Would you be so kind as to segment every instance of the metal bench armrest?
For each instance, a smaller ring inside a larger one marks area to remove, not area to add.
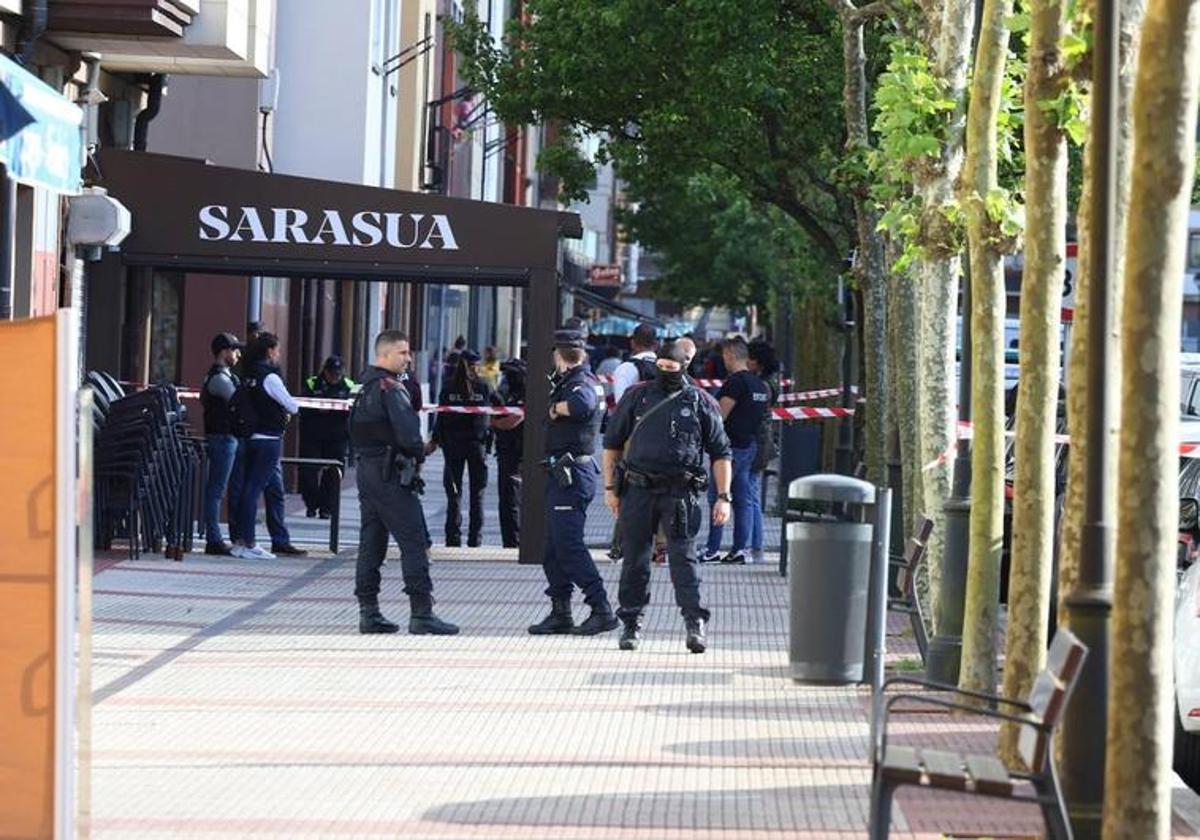
[[[888,679],[883,683],[882,690],[886,692],[887,688],[892,685],[910,685],[924,687],[929,689],[983,700],[1007,706],[1028,712],[1032,710],[1028,703],[1018,700],[1014,700],[996,695],[964,689],[951,685],[914,677],[896,676]]]
[[[900,693],[893,695],[887,699],[884,708],[884,729],[894,705],[897,701],[906,700],[958,711],[999,720],[1004,720],[1023,725],[1031,726],[1042,731],[1048,732],[1050,728],[1039,719],[1025,716],[1014,715],[961,703],[957,703],[921,694]]]

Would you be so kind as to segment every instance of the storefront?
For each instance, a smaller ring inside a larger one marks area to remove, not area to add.
[[[560,237],[579,237],[580,219],[572,214],[211,166],[197,160],[135,152],[103,151],[88,176],[131,210],[132,232],[119,251],[95,266],[88,283],[89,365],[103,366],[115,341],[150,348],[154,330],[174,331],[181,343],[176,350],[181,359],[201,353],[220,323],[211,316],[215,308],[237,313],[244,304],[249,278],[274,278],[294,282],[408,283],[439,291],[448,312],[451,295],[444,291],[459,286],[512,286],[524,289],[528,314],[525,327],[532,382],[549,371],[559,292],[557,269]],[[163,277],[187,278],[175,322],[142,329],[151,320],[127,292],[138,284],[170,290]],[[303,307],[283,304],[287,319],[285,355],[312,338]],[[534,457],[527,460],[523,485],[527,510],[536,510],[545,478]],[[523,531],[522,562],[537,561],[545,524],[532,516]],[[542,417],[548,409],[545,389],[532,388],[527,409],[532,417]],[[542,424],[526,423],[526,452],[542,451]],[[191,324],[199,324],[204,332],[188,335]],[[186,373],[195,368],[191,363],[179,367]],[[452,327],[438,326],[443,335]]]

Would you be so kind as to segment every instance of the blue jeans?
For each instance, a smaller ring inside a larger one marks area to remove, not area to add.
[[[206,437],[208,472],[204,493],[204,525],[206,542],[210,544],[220,544],[223,540],[220,519],[220,510],[222,498],[230,484],[230,479],[237,458],[239,441],[234,435],[214,434]],[[236,498],[231,494],[230,517],[232,523],[235,515]]]
[[[760,474],[751,470],[757,451],[757,442],[752,441],[748,447],[732,449],[732,477],[731,488],[734,525],[732,551],[736,553],[746,549],[748,542],[752,550],[761,551],[763,542],[763,532],[761,502]],[[724,532],[724,526],[710,525],[706,549],[713,553],[719,552]],[[717,492],[714,478],[710,483],[708,494],[710,509],[715,504]]]
[[[273,545],[291,544],[290,535],[285,523],[285,498],[282,474],[282,466],[277,459],[275,468],[263,492],[267,527]],[[232,473],[229,480],[230,518],[230,540],[237,542],[243,542],[240,531],[240,523],[237,511],[244,481],[245,469],[245,458],[248,441],[242,440],[239,444],[238,453]]]
[[[238,508],[238,537],[245,545],[250,546],[255,544],[256,519],[258,498],[272,481],[276,473],[281,470],[280,459],[282,451],[282,441],[277,438],[262,438],[243,441],[243,481]]]

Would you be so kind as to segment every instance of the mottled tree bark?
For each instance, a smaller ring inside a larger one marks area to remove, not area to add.
[[[998,227],[990,218],[985,204],[990,193],[997,188],[997,126],[1009,34],[1005,19],[1011,12],[1011,0],[985,0],[971,88],[967,128],[967,156],[964,179],[972,290],[972,412],[974,428],[972,455],[972,505],[970,519],[970,547],[959,686],[970,690],[995,692],[997,624],[1004,494],[1004,403],[1003,396],[1005,291],[1002,256],[997,246]]]
[[[1059,332],[1065,261],[1065,230],[1067,214],[1067,142],[1054,114],[1040,105],[1059,96],[1069,82],[1059,45],[1066,31],[1067,5],[1065,0],[1030,0],[1030,43],[1025,89],[1025,187],[1027,214],[1020,308],[1020,380],[1015,449],[1016,471],[1013,504],[1013,536],[1008,594],[1009,605],[1003,695],[1010,697],[1026,697],[1045,662],[1054,538],[1053,530],[1055,475],[1054,443],[1060,363]],[[1000,757],[1015,768],[1020,763],[1017,743],[1021,727],[1005,721],[1000,734]]]
[[[1119,491],[1115,594],[1113,611],[1103,837],[1110,839],[1163,840],[1170,837],[1174,694],[1172,682],[1172,632],[1175,553],[1178,523],[1178,438],[1181,310],[1200,83],[1200,0],[1150,0],[1146,11],[1134,98],[1134,159],[1125,265],[1126,278],[1137,293],[1125,295],[1121,312],[1123,348],[1121,375],[1123,422],[1119,445]]]

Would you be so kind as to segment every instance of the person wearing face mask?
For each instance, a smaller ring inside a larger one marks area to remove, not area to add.
[[[659,351],[656,379],[631,387],[619,402],[605,433],[603,467],[607,505],[620,522],[623,560],[617,616],[624,625],[618,646],[623,650],[635,650],[641,641],[642,615],[649,600],[651,546],[659,526],[665,526],[668,558],[675,597],[685,622],[687,649],[696,654],[707,650],[706,624],[710,616],[701,601],[699,566],[694,544],[701,522],[701,494],[709,484],[703,455],[710,457],[717,501],[712,510],[713,525],[722,525],[729,519],[732,452],[716,399],[688,382],[683,369],[690,349],[680,341]]]

